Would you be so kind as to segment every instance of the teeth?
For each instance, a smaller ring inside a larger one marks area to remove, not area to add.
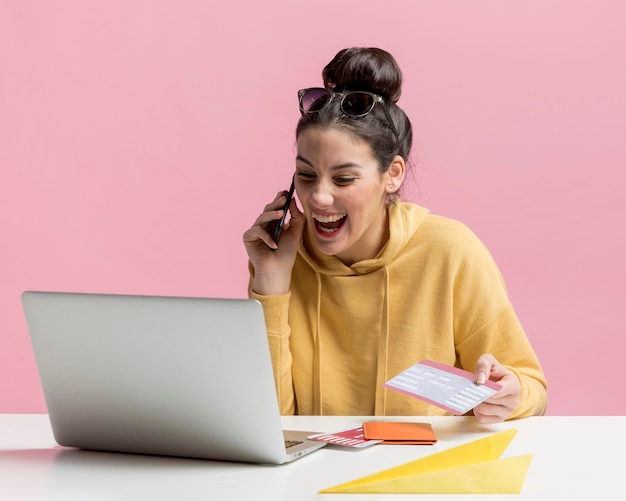
[[[314,219],[321,223],[331,223],[336,222],[345,217],[346,217],[346,213],[338,215],[325,216],[317,214],[313,213],[315,214],[312,214],[313,219]]]

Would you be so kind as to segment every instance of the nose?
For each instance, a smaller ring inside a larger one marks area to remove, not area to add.
[[[314,207],[321,208],[331,207],[334,201],[334,197],[332,189],[332,186],[327,183],[323,182],[317,182],[311,194],[311,200]]]

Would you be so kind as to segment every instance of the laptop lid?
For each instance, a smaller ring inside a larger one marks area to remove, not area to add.
[[[262,307],[257,301],[242,299],[193,298],[27,291],[21,296],[54,437],[60,445],[89,449],[249,462],[281,464],[320,446],[320,442],[304,440],[302,432],[295,440],[302,443],[287,452],[280,418]]]

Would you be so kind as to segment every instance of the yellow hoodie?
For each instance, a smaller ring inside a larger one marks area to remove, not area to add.
[[[389,241],[375,258],[346,266],[335,257],[321,254],[309,240],[305,229],[292,275],[290,293],[280,296],[260,296],[250,290],[250,296],[260,301],[264,309],[281,413],[308,415],[443,415],[445,411],[414,398],[383,388],[383,383],[422,359],[434,360],[473,372],[478,356],[490,352],[502,364],[517,374],[521,384],[521,404],[510,418],[544,413],[547,402],[546,382],[540,364],[510,303],[502,277],[489,252],[472,232],[459,222],[434,215],[414,204],[397,202],[389,206]]]

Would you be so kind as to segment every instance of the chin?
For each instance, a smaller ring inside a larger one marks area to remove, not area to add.
[[[321,253],[328,255],[335,255],[345,250],[345,246],[338,242],[336,237],[331,238],[322,236],[316,232],[313,236],[313,240]]]

